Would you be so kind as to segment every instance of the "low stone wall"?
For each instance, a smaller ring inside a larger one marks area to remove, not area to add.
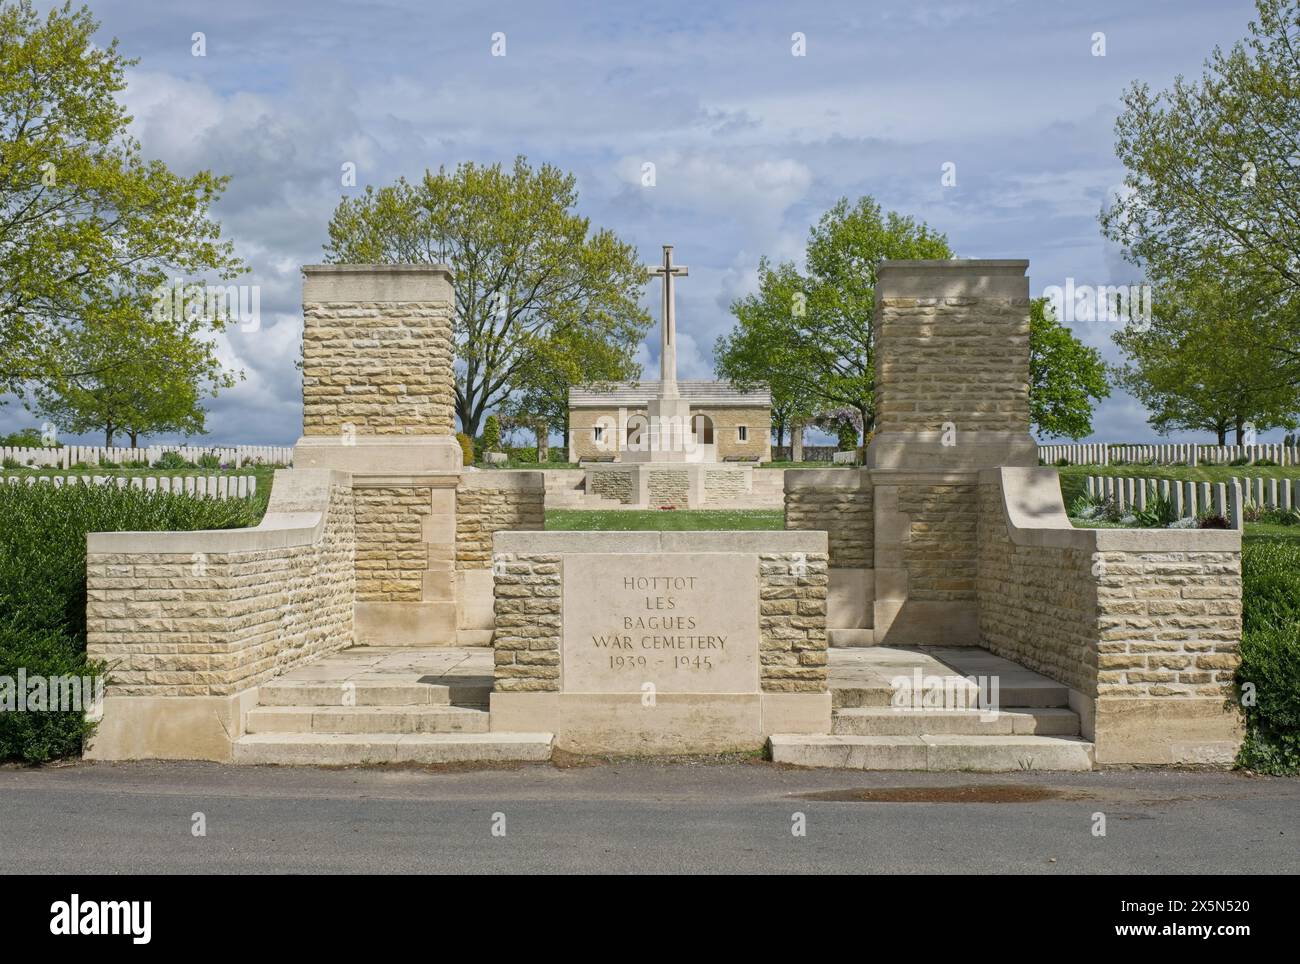
[[[418,602],[423,598],[423,580],[428,567],[428,554],[424,539],[425,521],[432,513],[432,488],[424,486],[382,487],[357,488],[355,496],[356,514],[356,539],[357,597],[359,601]]]
[[[902,544],[902,559],[908,574],[908,602],[974,602],[976,597],[977,527],[979,512],[978,485],[973,477],[969,482],[948,481],[928,482],[917,480],[909,484],[899,484],[897,490],[897,510],[908,519],[907,537]]]
[[[687,470],[648,469],[646,485],[648,500],[651,506],[670,506],[685,507],[689,504],[690,486],[690,474]]]
[[[353,492],[349,475],[337,471],[296,469],[277,471],[266,516],[256,528],[189,532],[132,532],[92,533],[87,535],[87,606],[88,656],[108,663],[110,678],[103,720],[87,755],[99,758],[168,758],[229,759],[230,743],[240,735],[241,706],[257,685],[295,666],[352,643],[355,541]]]
[[[1240,741],[1240,716],[1229,703],[1241,634],[1240,533],[1233,530],[1074,529],[1065,514],[1056,473],[1052,469],[1004,468],[981,473],[979,583],[981,644],[1070,687],[1102,763],[1227,762]]]
[[[541,471],[490,470],[464,473],[456,493],[455,569],[456,593],[456,639],[460,645],[491,645],[494,631],[492,559],[492,540],[497,531],[545,529],[545,474]]]
[[[545,485],[542,471],[487,471],[467,473],[462,476],[456,493],[456,565],[458,570],[489,569],[492,564],[492,538],[497,531],[545,529]]]
[[[873,494],[869,477],[865,471],[853,469],[808,469],[785,471],[785,529],[790,530],[820,530],[828,532],[830,568],[864,569],[873,567]]]
[[[827,553],[787,552],[763,552],[759,557],[760,628],[761,632],[761,679],[763,692],[820,693],[828,690],[827,620],[828,562]]]
[[[632,471],[602,470],[586,473],[590,493],[625,504],[629,504],[637,501]]]
[[[560,688],[560,647],[562,623],[560,554],[546,552],[519,552],[502,554],[494,571],[495,619],[494,651],[495,671],[494,689],[499,692],[558,692]]]
[[[740,499],[747,494],[747,478],[745,473],[723,469],[706,469],[704,476],[704,499],[706,503],[720,503]]]

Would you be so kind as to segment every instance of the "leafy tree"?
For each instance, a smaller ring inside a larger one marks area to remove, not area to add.
[[[1300,322],[1300,99],[1300,5],[1293,0],[1256,0],[1257,14],[1246,38],[1227,51],[1214,49],[1199,81],[1176,80],[1172,88],[1154,95],[1145,84],[1134,84],[1124,97],[1125,111],[1117,120],[1117,155],[1127,168],[1125,195],[1101,214],[1105,235],[1124,245],[1129,258],[1144,267],[1158,284],[1188,282],[1212,274],[1249,284],[1285,323],[1275,328],[1280,340],[1273,347],[1292,361],[1300,361],[1295,335]]]
[[[651,321],[638,302],[647,276],[634,248],[607,230],[592,231],[588,220],[574,213],[577,197],[574,177],[546,164],[534,171],[520,155],[511,169],[463,163],[450,173],[443,167],[414,184],[400,178],[396,184],[378,189],[368,186],[363,196],[341,201],[331,220],[326,255],[332,262],[447,263],[453,269],[456,304],[456,413],[465,432],[476,435],[482,417],[536,377],[537,361],[557,335],[562,343],[568,332],[585,329],[589,338],[616,347],[639,345]]]
[[[7,435],[0,438],[0,446],[15,448],[39,448],[45,446],[45,439],[40,428],[29,427]]]
[[[838,450],[843,451],[851,450],[856,447],[862,432],[861,413],[855,408],[846,406],[819,413],[815,419],[815,423],[820,429],[836,436]]]
[[[760,291],[758,295],[736,302],[732,307],[738,322],[730,332],[718,338],[714,348],[715,371],[719,378],[726,379],[743,391],[765,386],[771,391],[772,417],[778,447],[784,444],[785,430],[811,421],[818,399],[811,390],[807,370],[802,366],[795,336],[795,313],[802,309],[804,282],[792,265],[784,264],[772,269],[764,257],[759,264]]]
[[[152,318],[148,311],[152,291],[170,277],[209,273],[232,278],[242,266],[208,212],[227,182],[205,170],[188,177],[176,176],[162,162],[142,160],[139,144],[126,133],[131,119],[115,97],[125,88],[124,69],[136,62],[122,58],[115,39],[106,48],[91,43],[97,24],[88,8],[55,7],[42,19],[29,0],[0,5],[0,390],[24,394],[30,384],[94,373],[81,368],[87,358],[75,344],[84,331],[100,344],[116,336],[129,344],[143,325],[151,336],[165,337],[172,322]]]
[[[1171,283],[1156,290],[1150,326],[1132,322],[1114,338],[1127,359],[1119,374],[1119,383],[1150,411],[1149,423],[1162,435],[1174,430],[1211,431],[1220,444],[1225,444],[1228,430],[1235,430],[1236,444],[1242,444],[1248,421],[1261,432],[1277,427],[1296,428],[1300,397],[1290,371],[1276,366],[1277,320],[1246,291],[1230,286],[1217,275]]]
[[[568,447],[569,421],[569,389],[573,387],[600,387],[610,383],[638,378],[642,372],[634,360],[635,344],[603,338],[600,330],[580,327],[568,327],[552,332],[546,339],[537,343],[528,360],[517,373],[515,394],[503,403],[501,410],[512,416],[516,423],[530,426],[541,432],[552,430],[562,433],[566,452]]]
[[[80,434],[95,430],[104,432],[105,446],[112,446],[117,433],[127,433],[134,448],[142,435],[176,431],[188,435],[205,432],[205,415],[201,400],[234,383],[234,376],[224,371],[216,355],[214,344],[201,336],[202,320],[184,317],[172,328],[143,323],[123,331],[112,329],[88,329],[74,333],[66,345],[67,369],[54,373],[35,390],[35,411],[69,433]]]
[[[484,452],[498,452],[501,444],[501,427],[497,415],[489,415],[485,420],[482,438],[482,445]]]
[[[736,300],[731,307],[741,329],[752,328],[758,343],[754,350],[785,345],[773,358],[767,381],[778,384],[786,379],[802,378],[816,408],[851,407],[860,413],[863,431],[870,432],[874,424],[874,365],[872,325],[877,265],[883,259],[936,259],[953,257],[945,237],[913,219],[894,212],[883,213],[873,198],[863,197],[853,204],[843,197],[810,230],[805,255],[805,273],[792,264],[760,262],[759,293]]]
[[[1077,439],[1092,433],[1091,417],[1095,403],[1109,396],[1106,368],[1099,352],[1076,339],[1067,327],[1061,324],[1049,309],[1046,297],[1030,303],[1030,383],[1029,394],[1031,422],[1041,435]]]

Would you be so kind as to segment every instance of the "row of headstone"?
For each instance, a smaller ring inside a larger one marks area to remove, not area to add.
[[[137,477],[89,475],[73,475],[69,476],[7,476],[5,482],[13,484],[25,484],[47,483],[57,487],[80,484],[114,485],[118,488],[129,488],[189,495],[197,497],[221,499],[252,497],[256,491],[256,477],[247,475],[235,476],[183,476]]]
[[[1107,443],[1048,445],[1038,447],[1039,459],[1046,464],[1055,464],[1063,459],[1074,465],[1107,465],[1123,463],[1182,464],[1190,466],[1201,464],[1226,464],[1244,458],[1254,462],[1267,461],[1287,466],[1300,464],[1300,447],[1272,443],[1243,446],[1224,446],[1191,444],[1119,445]]]
[[[175,452],[187,461],[194,462],[205,456],[216,456],[224,468],[241,468],[249,464],[292,465],[293,447],[245,445],[226,447],[175,446],[157,445],[140,448],[65,445],[60,447],[0,447],[0,460],[9,459],[21,466],[50,467],[69,469],[77,465],[97,466],[105,462],[119,464],[144,462],[152,467],[166,452]]]
[[[1219,483],[1109,476],[1088,476],[1086,480],[1086,490],[1089,498],[1113,502],[1121,511],[1143,511],[1156,495],[1171,502],[1178,518],[1195,518],[1207,513],[1224,517],[1235,529],[1243,526],[1245,504],[1288,510],[1300,506],[1300,480],[1286,480],[1255,478],[1233,478],[1228,482]]]

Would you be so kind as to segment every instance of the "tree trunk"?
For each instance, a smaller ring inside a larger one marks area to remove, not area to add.
[[[543,422],[535,425],[537,457],[539,463],[544,463],[549,461],[549,426]]]
[[[473,406],[467,402],[463,405],[458,402],[455,406],[455,414],[461,425],[461,431],[473,440],[478,437],[480,418],[473,413]]]
[[[1245,419],[1239,415],[1235,420],[1235,429],[1236,445],[1240,446],[1244,444],[1244,429]]]
[[[130,439],[130,446],[133,450],[138,447],[138,438],[139,434],[137,430],[130,430],[128,434]]]
[[[112,447],[113,443],[114,430],[113,426],[110,425],[105,428],[105,447]]]

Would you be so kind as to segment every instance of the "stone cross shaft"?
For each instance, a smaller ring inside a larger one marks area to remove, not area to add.
[[[661,324],[661,398],[678,398],[676,370],[675,307],[673,281],[675,277],[688,276],[688,267],[672,264],[673,245],[663,245],[663,263],[647,267],[648,274],[663,277]]]

